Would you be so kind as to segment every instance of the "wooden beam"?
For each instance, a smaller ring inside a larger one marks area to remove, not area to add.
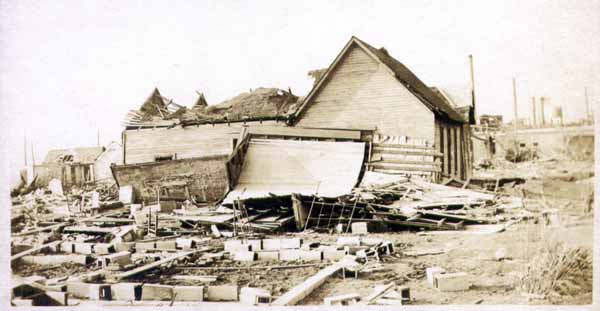
[[[330,138],[341,139],[360,140],[361,136],[361,132],[356,130],[346,130],[314,129],[295,127],[273,127],[261,126],[259,127],[249,127],[249,134],[252,135],[286,136],[296,137],[317,138],[324,138],[322,139]]]
[[[319,287],[330,277],[342,269],[344,266],[340,261],[326,268],[319,271],[319,272],[312,276],[302,283],[296,286],[284,294],[274,301],[271,305],[276,306],[291,306],[297,304],[301,300],[310,295],[313,291]]]
[[[439,172],[442,170],[438,167],[430,166],[416,166],[402,165],[398,165],[378,163],[371,163],[370,166],[375,169],[397,170],[406,171],[412,171],[433,172]]]
[[[40,251],[50,247],[58,246],[62,241],[58,240],[60,241],[55,241],[35,247],[20,253],[11,256],[11,262],[23,257]]]
[[[457,154],[457,173],[460,178],[465,179],[465,177],[463,171],[463,158],[464,138],[463,131],[462,127],[457,127],[457,147],[458,145]]]
[[[397,150],[389,149],[385,149],[381,147],[376,147],[373,149],[373,153],[390,154],[412,155],[430,156],[439,157],[443,156],[443,154],[441,154],[431,149],[431,151],[414,151],[398,149]]]
[[[117,279],[121,279],[129,277],[146,271],[151,269],[156,268],[164,264],[168,263],[177,259],[183,258],[192,255],[200,250],[195,250],[197,251],[192,251],[180,253],[173,256],[169,257],[163,259],[143,266],[113,276]]]
[[[443,163],[444,167],[443,168],[443,172],[447,174],[450,174],[450,144],[448,132],[448,127],[444,125],[442,125],[443,138],[444,146],[443,159]]]

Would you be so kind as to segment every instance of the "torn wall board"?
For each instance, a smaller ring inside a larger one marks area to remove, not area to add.
[[[317,195],[327,197],[335,197],[350,193],[357,181],[361,170],[365,152],[365,144],[360,142],[333,142],[282,140],[251,139],[243,164],[242,170],[236,186],[227,196],[223,203],[230,204],[237,199],[268,197],[272,194],[280,196],[296,193],[304,195]]]

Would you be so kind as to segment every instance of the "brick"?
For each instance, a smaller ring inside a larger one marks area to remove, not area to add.
[[[257,260],[262,261],[279,261],[279,251],[258,251],[260,252],[256,252],[257,256]]]
[[[323,249],[323,256],[324,260],[340,260],[346,255],[346,251],[344,250],[329,249],[325,249],[324,251]]]
[[[435,280],[435,276],[438,274],[445,273],[445,269],[435,266],[436,267],[432,267],[426,268],[426,273],[428,286],[431,288],[434,288],[435,286],[434,282]]]
[[[300,250],[292,249],[285,249],[287,250],[282,250],[279,252],[281,261],[291,261],[300,260]]]
[[[323,252],[320,250],[310,250],[308,251],[304,250],[300,250],[300,259],[306,261],[321,261],[323,258]]]
[[[112,244],[110,243],[96,243],[94,246],[94,253],[100,255],[105,255],[111,253],[112,250],[114,250],[114,248]]]
[[[207,301],[238,301],[238,286],[234,285],[222,285],[218,286],[207,286]]]
[[[174,296],[175,294],[174,301],[203,301],[204,297],[204,286],[174,286],[173,290]]]
[[[368,223],[366,222],[355,222],[351,224],[351,230],[353,234],[365,234],[369,233],[368,227]]]
[[[302,241],[300,238],[293,238],[291,239],[281,239],[280,241],[281,245],[281,249],[298,249],[301,247]]]
[[[281,248],[281,239],[263,239],[262,242],[262,249],[267,251],[280,250]]]
[[[157,241],[156,244],[156,249],[162,249],[171,250],[175,250],[176,248],[176,241]]]
[[[240,291],[240,295],[239,297],[240,303],[247,305],[251,305],[266,304],[270,303],[272,297],[271,296],[270,292],[264,289],[259,288],[243,287]]]
[[[172,300],[173,294],[173,286],[168,285],[154,284],[144,284],[142,287],[142,300],[149,300],[168,301]]]
[[[469,275],[463,272],[455,273],[436,274],[434,278],[435,289],[436,288],[441,291],[461,291],[468,290],[470,286]]]
[[[111,288],[111,297],[113,300],[134,301],[139,299],[141,292],[141,284],[135,283],[118,283],[116,284],[112,284],[110,288]]]
[[[254,252],[246,251],[238,251],[233,253],[233,259],[237,261],[254,261],[256,257],[255,253]]]
[[[336,244],[339,246],[344,246],[348,245],[353,246],[360,246],[360,237],[358,236],[341,236],[337,238]]]

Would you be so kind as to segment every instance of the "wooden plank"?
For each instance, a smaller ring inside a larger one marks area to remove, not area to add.
[[[370,164],[374,164],[378,162],[381,163],[388,163],[407,164],[426,165],[441,166],[441,163],[438,161],[415,161],[392,158],[381,157],[383,158],[379,161],[374,161]]]
[[[384,149],[380,147],[375,147],[373,151],[374,153],[389,154],[393,154],[412,155],[416,155],[431,156],[440,157],[444,155],[434,151],[415,151],[403,150],[397,149],[399,150],[394,150]]]
[[[316,138],[330,138],[341,139],[360,140],[362,132],[354,130],[332,130],[318,129],[295,127],[282,127],[284,126],[274,127],[262,126],[260,127],[249,127],[249,135],[286,136]]]
[[[62,242],[62,241],[58,240],[60,241],[55,241],[39,246],[33,248],[17,254],[11,256],[11,262],[28,255],[30,255],[37,252],[45,249],[49,247],[53,247],[56,246]]]
[[[401,170],[404,171],[412,171],[433,172],[440,172],[441,170],[440,168],[431,166],[419,166],[419,167],[404,165],[383,164],[381,163],[371,163],[370,166],[375,169]]]
[[[452,152],[452,167],[453,167],[452,171],[455,176],[459,175],[458,174],[458,162],[457,151],[459,143],[457,136],[457,127],[453,125],[452,130],[452,140],[453,142],[452,147],[453,145]]]
[[[450,144],[448,134],[448,127],[444,125],[441,125],[443,133],[444,150],[443,155],[443,173],[449,174],[450,168],[450,156],[449,152],[450,148],[449,149]]]
[[[464,140],[462,127],[457,127],[457,147],[458,145],[457,152],[457,173],[459,177],[465,179],[463,172],[463,156]]]
[[[397,148],[416,149],[431,150],[435,149],[431,146],[418,145],[402,144],[393,144],[379,143],[375,143],[374,142],[373,147],[380,147]]]
[[[199,251],[200,250],[194,251],[180,253],[173,256],[169,257],[163,259],[143,266],[113,276],[117,279],[121,279],[141,273],[151,269],[156,268],[164,264],[168,263],[177,259],[186,257],[195,253]]]
[[[310,277],[302,283],[296,286],[275,300],[271,305],[278,306],[289,306],[294,305],[304,298],[306,297],[321,285],[331,276],[339,271],[344,267],[342,263],[338,262],[320,271],[314,275]]]

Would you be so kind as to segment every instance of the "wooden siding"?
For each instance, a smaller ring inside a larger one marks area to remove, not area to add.
[[[472,150],[470,133],[470,129],[468,124],[461,125],[461,124],[447,122],[442,120],[436,119],[436,127],[437,131],[435,144],[437,150],[443,153],[442,162],[442,175],[466,180],[471,176],[472,170]]]
[[[223,155],[229,155],[233,149],[233,141],[238,138],[242,127],[244,123],[225,124],[205,125],[184,127],[131,130],[126,130],[123,135],[124,157],[124,164],[132,164],[154,162],[156,156],[166,156],[173,155],[178,159],[183,159]],[[263,124],[271,126],[280,125],[284,123],[268,122],[254,123],[248,126],[259,126]]]
[[[405,136],[425,139],[430,142],[434,142],[434,115],[422,102],[394,77],[386,67],[378,63],[360,48],[354,45],[336,67],[320,90],[313,98],[307,109],[300,117],[296,125],[304,127],[361,129],[377,129],[378,133],[395,136]]]

